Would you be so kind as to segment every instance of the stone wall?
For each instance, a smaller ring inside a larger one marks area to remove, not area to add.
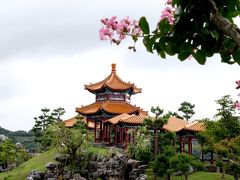
[[[108,155],[102,156],[93,155],[84,170],[87,177],[81,177],[80,173],[76,173],[73,175],[73,179],[78,180],[82,180],[87,179],[92,180],[96,180],[99,178],[103,180],[144,180],[147,178],[144,174],[147,167],[146,165],[141,165],[140,161],[130,159],[124,151],[118,150],[120,151],[109,151],[110,153]],[[46,172],[41,172],[34,170],[30,173],[27,179],[30,180],[36,180],[40,179],[43,180],[47,179],[56,180],[61,177],[61,179],[71,179],[71,173],[65,170],[66,164],[61,164],[68,161],[68,156],[62,155],[57,157],[58,163],[48,163],[46,166]]]

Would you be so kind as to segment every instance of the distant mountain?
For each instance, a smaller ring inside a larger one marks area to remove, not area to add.
[[[28,132],[20,130],[16,131],[12,131],[4,129],[5,128],[0,127],[0,134],[2,134],[6,136],[11,139],[12,139],[13,143],[17,143],[17,142],[22,144],[25,148],[31,151],[37,148],[35,147],[37,146],[35,142],[34,141],[34,137],[32,132],[30,131]]]

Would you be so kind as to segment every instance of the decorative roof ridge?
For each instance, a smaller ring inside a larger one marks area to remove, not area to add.
[[[195,122],[189,122],[189,124],[186,124],[185,127],[188,128],[200,122],[197,121],[193,121]]]
[[[105,120],[104,123],[109,122],[113,124],[117,124],[124,116],[130,116],[130,115],[126,113],[121,113],[123,114],[120,114],[112,118]]]
[[[79,108],[83,108],[96,104],[103,104],[105,102],[103,101],[96,101],[92,103],[84,106],[85,105],[81,105],[81,107],[76,107]]]
[[[110,79],[105,82],[108,83],[106,82],[110,83],[111,82],[114,77],[114,76],[122,83],[127,85],[131,85],[134,89],[134,87],[137,88],[135,84],[134,83],[126,82],[123,80],[122,81],[122,77],[121,79],[116,72],[116,70],[114,71],[112,71],[110,75],[106,78],[105,79],[105,80],[109,78]]]
[[[133,114],[130,114],[132,115],[127,114],[130,115],[119,119],[121,120],[125,120],[137,115]]]
[[[94,92],[94,91],[102,89],[104,87],[108,87],[110,89],[123,90],[132,89],[134,94],[139,93],[142,91],[142,88],[137,88],[137,87],[134,83],[126,82],[120,78],[116,72],[116,64],[112,64],[112,70],[110,74],[103,80],[95,83],[91,83],[87,85],[86,84],[84,85],[85,89],[89,90],[90,92]],[[115,84],[120,84],[120,87],[115,87],[114,83]]]

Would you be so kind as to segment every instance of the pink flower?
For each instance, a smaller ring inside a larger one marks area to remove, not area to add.
[[[236,82],[237,86],[236,89],[239,89],[240,87],[240,80],[239,80],[237,81]]]
[[[172,0],[167,0],[166,4],[172,4]]]
[[[236,109],[239,110],[240,110],[240,102],[236,101],[235,104],[234,104]]]
[[[101,40],[108,40],[106,39],[112,40],[113,33],[109,31],[111,30],[108,28],[101,28],[99,31],[99,36]]]
[[[162,12],[161,17],[160,15],[160,20],[167,19],[170,25],[173,25],[174,23],[174,13],[175,9],[171,6],[166,6]]]
[[[126,34],[134,36],[139,35],[142,33],[141,29],[138,25],[138,23],[136,20],[132,20],[128,17],[125,18],[119,21],[117,21],[117,17],[115,16],[114,16],[109,19],[107,18],[101,19],[101,23],[104,25],[99,31],[99,38],[102,40],[109,40],[112,42],[118,44],[116,45],[120,44],[121,40],[122,40],[126,38]]]

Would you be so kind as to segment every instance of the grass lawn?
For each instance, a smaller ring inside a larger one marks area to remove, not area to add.
[[[53,149],[46,152],[40,154],[25,162],[13,170],[6,173],[0,173],[0,180],[25,180],[30,171],[36,169],[41,171],[45,170],[45,166],[47,162],[53,162],[56,154],[57,154],[57,151]]]
[[[221,178],[221,174],[219,173],[203,172],[198,172],[194,173],[190,175],[189,176],[188,180],[220,180]],[[184,177],[182,176],[173,176],[172,175],[171,180],[184,180]],[[234,180],[233,176],[229,175],[226,174],[225,176],[225,180]],[[148,176],[148,180],[152,180],[154,179],[153,176]],[[162,180],[162,179],[158,177],[157,180]]]
[[[189,180],[201,180],[199,179],[206,180],[220,180],[221,178],[221,174],[219,173],[202,172],[201,172],[199,172],[192,174],[189,178]],[[225,180],[234,180],[233,176],[229,175],[225,175]]]

